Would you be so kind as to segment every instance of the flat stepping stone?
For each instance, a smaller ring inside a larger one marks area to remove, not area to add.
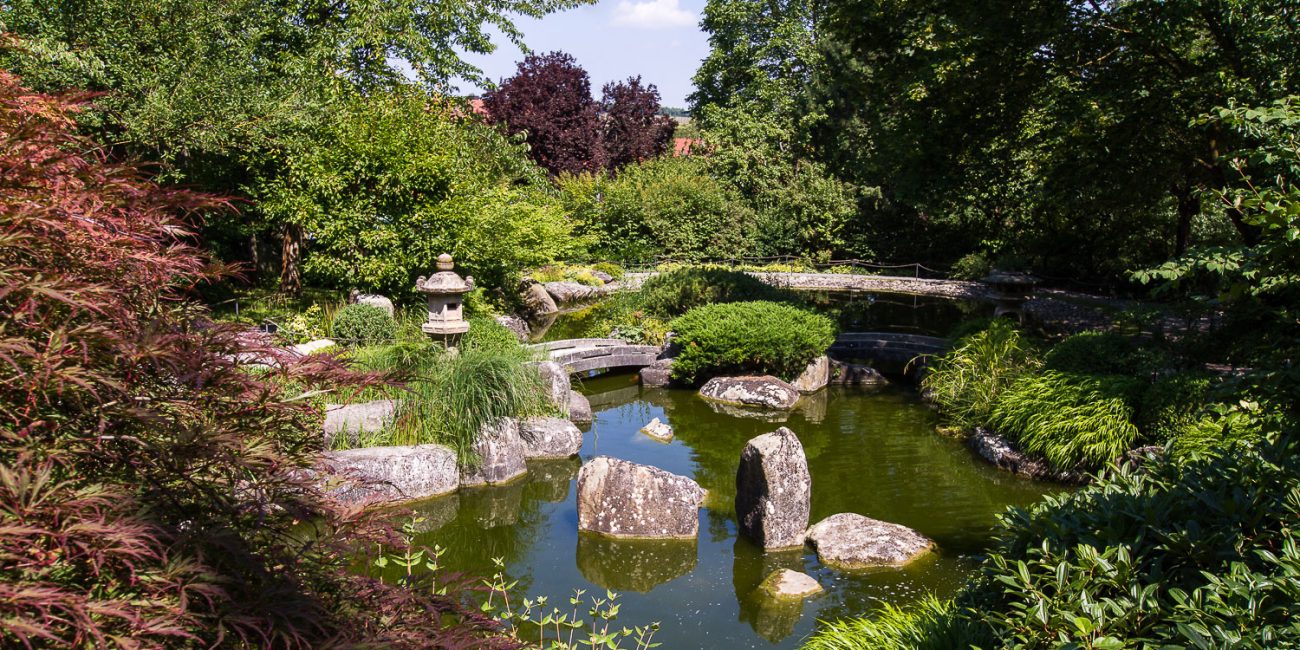
[[[786,569],[780,569],[769,574],[757,588],[763,596],[775,600],[786,601],[799,600],[822,593],[824,589],[815,579],[804,573]]]
[[[840,513],[827,518],[811,527],[807,532],[807,541],[815,548],[822,563],[833,568],[851,570],[887,566],[903,566],[933,551],[936,546],[932,540],[907,527],[877,520],[853,513]]]

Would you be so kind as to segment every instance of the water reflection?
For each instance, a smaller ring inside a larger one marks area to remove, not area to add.
[[[578,457],[563,459],[537,459],[528,461],[528,470],[525,489],[525,498],[556,503],[563,502],[568,499],[571,483],[577,476],[582,464]]]
[[[596,585],[616,591],[648,592],[660,585],[690,573],[696,567],[698,560],[698,543],[696,539],[684,540],[621,540],[583,532],[579,534],[576,553],[577,565],[583,576]]]
[[[767,640],[775,643],[791,635],[803,612],[803,600],[785,601],[769,598],[757,590],[764,578],[773,572],[784,569],[802,572],[804,568],[804,554],[802,549],[767,552],[743,538],[738,538],[734,546],[734,556],[732,570],[733,589],[739,606],[739,620],[748,623],[753,630]]]

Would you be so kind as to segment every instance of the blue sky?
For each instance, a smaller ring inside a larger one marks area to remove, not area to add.
[[[560,50],[571,54],[590,75],[594,94],[598,100],[602,84],[640,74],[644,82],[657,85],[664,106],[685,107],[687,95],[692,91],[691,77],[708,51],[707,38],[698,25],[705,0],[601,0],[596,4],[550,15],[539,20],[520,18],[515,21],[524,35],[524,43],[537,53]],[[525,56],[512,43],[496,35],[497,51],[489,55],[466,55],[466,60],[484,70],[486,76],[496,82],[513,74],[517,63]],[[466,82],[461,89],[467,93],[478,90]]]

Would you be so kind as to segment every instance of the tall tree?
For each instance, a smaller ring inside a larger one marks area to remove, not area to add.
[[[609,83],[604,86],[601,104],[604,114],[601,124],[601,139],[606,167],[615,170],[629,164],[653,158],[663,154],[671,144],[676,122],[670,117],[661,113],[660,98],[656,85],[642,85],[640,76],[628,78],[625,82]]]
[[[530,55],[518,64],[516,73],[485,94],[483,100],[491,122],[502,125],[510,134],[522,134],[529,145],[531,157],[553,174],[593,171],[602,167],[602,158],[600,146],[598,106],[592,97],[589,77],[572,56],[560,51],[541,55]]]
[[[888,199],[911,210],[917,219],[945,220],[1007,251],[1027,255],[1055,272],[1118,275],[1124,269],[1186,249],[1196,229],[1212,233],[1199,193],[1223,183],[1222,167],[1215,162],[1235,136],[1216,124],[1192,123],[1196,117],[1233,98],[1254,104],[1294,91],[1300,58],[1300,28],[1294,3],[1284,0],[1123,0],[1116,2],[1069,0],[1035,3],[989,0],[958,4],[927,0],[904,2],[853,0],[836,4],[826,22],[828,63],[822,69],[816,103],[830,116],[816,140],[846,177],[883,186]],[[1249,242],[1253,230],[1229,210],[1227,224]]]
[[[136,0],[17,0],[0,5],[0,22],[12,41],[0,51],[0,66],[18,73],[37,90],[83,89],[105,93],[79,122],[117,151],[161,162],[167,178],[225,193],[238,193],[252,175],[264,176],[279,163],[273,152],[311,139],[327,123],[334,106],[350,94],[390,89],[408,83],[401,64],[411,67],[425,91],[444,91],[453,78],[481,79],[482,75],[461,53],[487,53],[495,49],[487,34],[493,28],[517,44],[521,38],[509,15],[537,17],[591,0],[379,0],[372,2],[309,0],[157,0],[143,3]],[[283,238],[282,279],[286,289],[295,289],[302,240],[300,224],[271,222],[253,206],[240,221],[227,218],[210,225],[206,234],[229,256],[242,256],[242,241],[257,232],[278,231]]]

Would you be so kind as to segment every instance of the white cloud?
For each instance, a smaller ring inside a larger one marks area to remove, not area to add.
[[[694,26],[697,20],[693,13],[679,6],[679,0],[647,0],[639,2],[635,0],[620,0],[616,6],[613,21],[613,25],[649,29]]]

